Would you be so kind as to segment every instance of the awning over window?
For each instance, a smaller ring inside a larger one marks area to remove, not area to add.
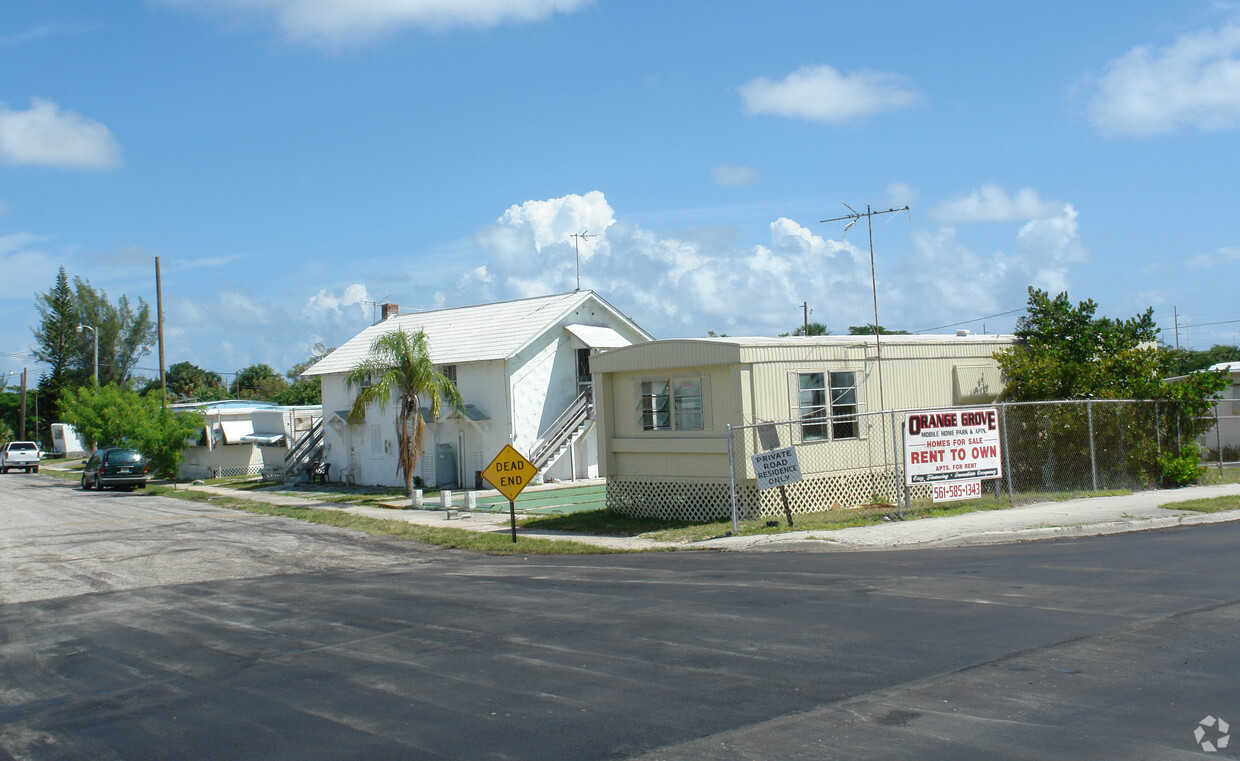
[[[255,434],[244,435],[239,438],[240,442],[252,443],[264,446],[278,446],[283,444],[285,438],[284,434],[253,433]]]
[[[464,408],[464,416],[470,420],[475,422],[491,420],[490,416],[478,407],[471,404],[466,404]],[[430,408],[421,406],[420,411],[424,421],[428,423],[432,422]],[[441,406],[441,419],[453,416],[455,413],[451,408]]]
[[[954,404],[969,404],[988,403],[996,399],[1002,387],[1001,375],[997,366],[989,365],[981,366],[958,365],[953,368],[954,380]]]
[[[241,438],[254,434],[252,421],[249,418],[237,420],[223,420],[219,421],[219,425],[222,432],[225,444],[238,444],[243,443]]]
[[[610,327],[575,324],[565,326],[565,330],[590,348],[601,349],[616,348],[628,346],[632,343]]]

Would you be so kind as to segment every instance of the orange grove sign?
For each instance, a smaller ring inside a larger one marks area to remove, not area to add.
[[[505,445],[483,472],[482,476],[510,501],[514,501],[523,489],[532,481],[538,470],[531,462],[510,445]]]

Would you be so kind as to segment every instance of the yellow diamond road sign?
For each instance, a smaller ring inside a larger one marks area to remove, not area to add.
[[[538,472],[538,469],[514,448],[510,445],[506,445],[483,472],[482,476],[510,501],[514,501],[519,494]]]

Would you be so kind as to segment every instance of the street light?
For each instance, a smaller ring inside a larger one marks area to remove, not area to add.
[[[80,333],[84,330],[90,330],[93,336],[94,350],[94,384],[97,388],[99,384],[98,373],[98,340],[97,331],[94,327],[82,324],[78,324],[75,332]]]

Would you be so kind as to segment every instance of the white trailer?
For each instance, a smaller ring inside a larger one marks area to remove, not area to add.
[[[85,452],[85,448],[81,442],[75,429],[70,424],[52,423],[51,427],[53,450],[56,454],[68,458],[83,456]]]

